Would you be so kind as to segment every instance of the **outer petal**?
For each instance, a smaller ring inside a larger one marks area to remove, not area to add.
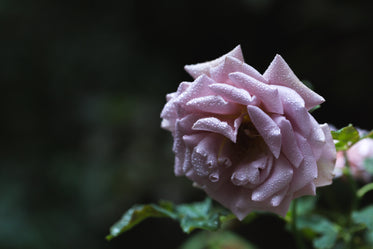
[[[175,158],[174,169],[175,175],[179,176],[184,174],[186,172],[183,170],[183,166],[186,161],[190,159],[186,157],[188,156],[186,154],[188,148],[187,148],[182,140],[182,134],[176,130],[175,133],[173,146],[173,150],[175,154]]]
[[[161,128],[168,130],[172,132],[174,132],[175,128],[175,120],[163,119],[161,122]]]
[[[305,105],[308,110],[315,106],[325,101],[323,97],[314,92],[302,83],[296,76],[293,72],[288,65],[280,55],[276,55],[274,59],[268,68],[263,75],[266,80],[268,80],[269,84],[285,86],[291,88],[297,92],[305,101]]]
[[[331,133],[327,124],[322,124],[321,127],[325,135],[326,142],[323,148],[323,151],[317,163],[318,171],[318,176],[316,180],[314,182],[317,187],[322,186],[328,185],[332,183],[334,167],[335,167],[336,157],[336,151],[334,143],[332,138]]]
[[[221,96],[211,95],[207,96],[192,99],[186,103],[186,107],[190,110],[199,111],[218,114],[234,114],[238,112],[239,113],[240,111],[239,106],[236,104],[229,102],[225,101]]]
[[[315,195],[316,193],[316,187],[314,183],[315,182],[310,182],[302,188],[294,193],[293,196],[294,199],[302,196],[309,195]]]
[[[179,86],[177,92],[172,93],[166,95],[167,102],[164,107],[161,113],[160,117],[163,118],[161,125],[161,127],[168,130],[172,132],[174,132],[176,119],[178,118],[177,111],[178,107],[176,101],[177,97],[182,93],[189,87],[191,83],[189,82],[181,82]]]
[[[212,94],[212,92],[208,86],[214,83],[215,83],[212,79],[205,75],[202,75],[196,79],[186,90],[177,97],[175,98],[175,102],[176,102],[181,105],[184,105],[189,101],[194,98]]]
[[[240,60],[241,61],[243,61],[243,57],[240,45],[238,45],[238,46],[228,53],[222,56],[217,59],[210,61],[191,65],[187,65],[183,68],[195,79],[201,75],[205,74],[210,77],[210,68],[217,66],[222,63],[223,63],[225,59],[227,56],[231,56]]]
[[[243,73],[239,72],[229,74],[229,79],[237,85],[247,90],[251,94],[257,96],[264,104],[267,110],[271,112],[279,114],[283,114],[283,110],[280,98],[278,92],[276,88],[259,81]]]
[[[293,180],[291,186],[291,192],[295,192],[299,190],[305,186],[307,184],[314,181],[316,179],[318,171],[316,161],[313,155],[313,153],[311,147],[308,143],[306,139],[301,136],[302,135],[297,134],[296,138],[300,148],[303,154],[304,158],[301,165],[297,168],[294,172]]]
[[[259,108],[255,106],[250,106],[250,104],[247,108],[249,116],[255,127],[259,133],[263,138],[270,150],[277,159],[280,155],[281,147],[281,130],[273,120],[265,113]]]
[[[253,102],[253,98],[251,96],[246,90],[242,89],[226,84],[217,83],[209,86],[211,90],[218,94],[228,101],[240,104],[245,105],[251,104]]]
[[[226,56],[224,62],[210,69],[210,74],[213,79],[218,82],[229,82],[229,76],[228,78],[229,73],[236,72],[241,72],[246,74],[260,81],[265,82],[267,82],[266,81],[260,73],[255,69],[241,60],[233,57],[231,56]]]
[[[204,117],[200,114],[191,113],[193,114],[189,114],[181,118],[176,120],[176,124],[177,128],[176,129],[180,134],[184,135],[194,133],[194,131],[192,128],[193,124],[198,120]]]
[[[175,164],[174,169],[176,175],[181,175],[185,173],[189,169],[190,163],[190,156],[191,150],[188,148],[192,148],[198,144],[198,142],[204,137],[195,135],[192,139],[186,140],[190,143],[186,143],[185,136],[186,138],[186,134],[193,132],[191,127],[197,119],[198,121],[199,115],[191,114],[181,119],[176,120],[175,125],[175,130],[173,133],[174,138],[173,149],[175,153]]]
[[[303,136],[308,137],[312,130],[313,126],[310,119],[310,115],[305,107],[304,100],[300,97],[298,93],[291,89],[286,87],[281,86],[277,86],[279,94],[284,110],[285,115],[291,122],[294,129],[301,132]]]
[[[308,115],[310,116],[310,120],[312,125],[312,129],[310,135],[307,139],[312,148],[315,159],[318,160],[320,157],[322,153],[324,145],[326,141],[325,135],[324,132],[317,121],[314,119],[312,115]]]

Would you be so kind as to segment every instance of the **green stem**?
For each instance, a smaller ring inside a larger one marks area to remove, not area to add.
[[[351,172],[351,166],[349,163],[347,153],[345,150],[343,153],[345,161],[345,165],[347,170],[346,174],[353,193],[353,196],[351,202],[351,207],[350,214],[348,220],[347,227],[349,227],[349,228],[353,225],[352,216],[352,212],[357,209],[357,208],[359,204],[358,192],[358,188],[355,180]],[[354,232],[350,233],[349,234],[345,240],[347,249],[354,248],[353,245],[353,239]]]
[[[368,192],[373,190],[373,183],[370,183],[365,185],[357,191],[357,197],[360,199]]]
[[[358,188],[356,182],[356,181],[351,173],[351,167],[349,163],[346,151],[343,152],[345,160],[345,165],[347,169],[347,177],[351,187],[353,194],[353,199],[351,203],[351,209],[352,211],[357,209],[358,205],[358,198],[357,194]]]
[[[297,201],[298,200],[294,199],[292,205],[292,220],[291,227],[293,234],[294,235],[296,244],[298,249],[305,249],[305,246],[299,234],[299,232],[297,228]]]

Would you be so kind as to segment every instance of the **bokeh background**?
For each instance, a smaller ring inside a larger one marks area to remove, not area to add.
[[[327,101],[314,114],[318,121],[332,123],[338,128],[351,123],[362,128],[373,129],[372,84],[373,32],[373,2],[368,0],[234,0],[196,0],[54,1],[37,1],[3,0],[0,4],[0,85],[1,116],[0,143],[0,248],[42,249],[47,248],[177,248],[187,237],[173,221],[152,219],[111,242],[104,241],[110,227],[132,204],[154,202],[160,199],[172,200],[177,203],[202,200],[205,194],[193,188],[187,179],[174,177],[170,134],[160,128],[159,114],[165,102],[165,93],[174,92],[180,82],[191,79],[183,70],[183,66],[216,58],[241,44],[246,61],[263,73],[277,52],[282,55],[300,79],[310,81],[314,87]],[[280,220],[268,216],[250,225],[237,228],[238,233],[263,248],[269,248],[272,242],[279,248],[292,248],[292,240]],[[268,228],[272,231],[268,240]]]

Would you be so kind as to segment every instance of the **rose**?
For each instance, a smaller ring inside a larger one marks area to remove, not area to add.
[[[336,153],[328,125],[320,125],[307,111],[325,100],[301,83],[283,59],[278,54],[263,75],[244,62],[240,46],[237,46],[233,51],[213,61],[185,66],[186,71],[194,78],[194,82],[182,82],[176,92],[167,95],[167,102],[161,114],[163,128],[171,131],[174,139],[173,150],[175,154],[175,175],[184,175],[193,181],[214,199],[232,211],[239,219],[243,219],[248,213],[255,210],[270,211],[285,216],[292,199],[305,195],[315,195],[315,187],[331,184]]]
[[[356,179],[360,179],[366,182],[370,181],[371,177],[370,173],[365,170],[364,164],[365,160],[373,158],[373,139],[366,138],[359,141],[349,148],[346,152],[347,163],[349,167],[351,173]],[[343,175],[343,170],[346,166],[346,161],[345,157],[344,152],[340,151],[337,154],[337,158],[334,173],[337,178]]]

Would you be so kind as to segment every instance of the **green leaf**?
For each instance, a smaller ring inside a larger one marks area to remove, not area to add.
[[[307,228],[320,235],[320,236],[313,240],[313,244],[315,248],[324,249],[333,248],[336,242],[338,234],[338,226],[333,223],[327,219],[323,217],[316,215],[312,215],[310,216],[302,216],[298,217],[297,226],[301,229],[305,229]]]
[[[365,235],[365,239],[368,245],[372,246],[373,248],[373,230],[367,230]]]
[[[360,224],[364,224],[368,229],[373,231],[373,205],[370,205],[361,210],[357,211],[354,211],[352,214],[352,219],[355,223]]]
[[[293,205],[295,205],[295,201],[297,203],[296,212],[297,212],[296,216],[305,216],[312,212],[312,211],[315,207],[316,203],[316,197],[314,196],[304,196],[296,199],[291,202],[291,207],[287,213],[285,217],[285,221],[291,223],[293,219]]]
[[[136,205],[131,208],[124,214],[120,220],[113,225],[110,229],[110,234],[105,239],[110,240],[120,234],[129,230],[136,225],[142,221],[150,217],[167,217],[175,219],[176,215],[172,211],[157,205],[151,204],[147,205]]]
[[[205,201],[196,203],[188,204],[183,204],[176,207],[176,212],[179,216],[180,224],[184,232],[189,233],[195,229],[198,228],[209,230],[217,230],[220,225],[220,212],[216,212],[212,206],[212,201],[208,197]]]
[[[337,143],[335,144],[337,151],[341,151],[346,150],[350,147],[355,143],[360,140],[360,136],[358,131],[350,124],[350,125],[343,128],[337,131],[332,131],[332,136],[334,140],[337,140]]]
[[[304,216],[312,212],[316,205],[316,197],[314,196],[304,196],[302,197],[297,199],[297,215],[302,216]]]
[[[253,249],[256,247],[247,241],[239,236],[231,232],[222,230],[224,231],[212,232],[206,231],[200,232],[189,238],[179,249],[222,249],[226,248],[235,249]]]
[[[219,229],[223,221],[227,221],[232,219],[232,214],[221,207],[214,207],[211,200],[208,197],[205,201],[188,204],[175,205],[170,202],[163,201],[159,203],[159,205],[154,204],[142,205],[136,205],[125,212],[121,219],[110,228],[110,233],[105,239],[110,240],[127,231],[147,218],[158,218],[163,217],[170,218],[179,222],[181,227],[184,232],[188,233],[198,228],[213,231]]]

